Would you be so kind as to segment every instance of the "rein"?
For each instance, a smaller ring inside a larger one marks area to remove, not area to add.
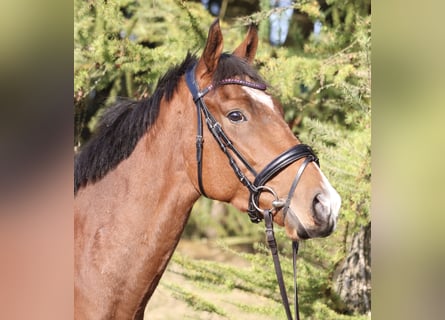
[[[289,208],[290,202],[299,181],[307,165],[314,160],[319,166],[319,161],[310,147],[304,144],[295,145],[275,158],[259,174],[255,170],[235,147],[220,125],[210,112],[203,99],[206,94],[219,85],[239,85],[265,91],[266,85],[233,78],[224,79],[215,84],[211,84],[200,91],[195,78],[196,62],[195,65],[187,70],[185,77],[187,84],[197,108],[197,119],[196,151],[198,183],[201,194],[207,197],[203,187],[202,174],[202,153],[204,140],[203,135],[203,124],[202,115],[204,115],[208,127],[223,152],[227,157],[234,172],[240,181],[250,192],[248,213],[252,223],[257,223],[264,219],[266,228],[266,239],[271,251],[282,300],[288,320],[292,320],[292,315],[290,309],[278,254],[277,246],[273,228],[273,213],[283,209],[283,222]],[[275,191],[265,184],[272,178],[291,164],[302,158],[306,158],[300,167],[289,191],[286,201],[279,199]],[[298,242],[294,240],[293,245],[294,300],[295,312],[295,319],[299,320],[296,274],[296,258],[298,251]],[[270,192],[275,198],[270,209],[262,209],[259,205],[259,198],[262,192]],[[236,158],[252,173],[255,179],[252,183],[238,166]]]

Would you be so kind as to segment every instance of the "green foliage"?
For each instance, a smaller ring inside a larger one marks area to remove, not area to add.
[[[190,217],[183,234],[184,238],[195,239],[203,237],[211,238],[232,237],[238,237],[238,241],[234,240],[233,242],[238,242],[238,244],[249,243],[260,240],[263,236],[263,227],[249,222],[250,221],[246,213],[242,213],[231,205],[218,203],[219,208],[218,212],[214,212],[216,207],[215,202],[207,198],[201,198],[195,203]]]
[[[284,312],[281,305],[281,299],[276,285],[274,272],[264,273],[263,268],[271,268],[270,261],[266,261],[255,254],[239,254],[252,261],[251,268],[239,268],[229,264],[220,263],[209,261],[191,259],[179,254],[174,255],[171,269],[185,277],[197,286],[211,292],[224,292],[228,294],[235,289],[255,296],[268,297],[269,299],[267,307],[260,305],[250,305],[232,300],[230,303],[239,309],[249,313],[255,313],[278,317],[285,316]],[[206,300],[202,296],[199,298]]]
[[[324,59],[320,74],[324,76],[317,79],[319,83],[316,100],[321,98],[324,103],[323,109],[331,109],[328,117],[306,117],[301,125],[303,129],[300,137],[319,151],[324,171],[334,184],[342,196],[343,201],[340,221],[352,224],[354,228],[349,231],[356,231],[357,227],[365,225],[370,219],[370,204],[371,154],[371,101],[370,90],[371,86],[370,65],[370,22],[368,17],[364,19],[357,19],[355,26],[356,30],[352,38],[352,43],[334,55]],[[337,71],[333,73],[322,72],[328,68],[332,68]],[[320,104],[321,100],[315,103]]]
[[[76,109],[76,144],[80,145],[83,141],[80,136],[82,130],[87,127],[93,130],[99,110],[88,110],[89,99],[102,93],[105,97],[103,108],[113,102],[118,95],[138,98],[151,95],[159,78],[167,71],[168,67],[183,60],[188,50],[194,52],[203,47],[207,30],[213,19],[209,14],[202,10],[200,3],[187,3],[171,0],[161,1],[141,0],[89,1],[75,0],[74,55],[74,97]],[[103,102],[95,99],[95,104]]]
[[[166,286],[170,289],[174,296],[179,299],[183,300],[189,305],[193,307],[193,309],[200,311],[204,311],[212,313],[217,313],[215,314],[226,316],[225,312],[212,303],[203,298],[196,294],[190,291],[186,290],[179,286],[174,284],[167,284]]]
[[[168,271],[186,278],[188,282],[194,285],[195,289],[184,289],[168,281],[161,281],[161,284],[171,290],[175,296],[186,302],[195,309],[207,311],[211,308],[218,308],[214,312],[230,319],[233,314],[237,314],[236,320],[244,314],[255,314],[275,319],[285,319],[285,315],[269,249],[260,243],[255,244],[255,253],[244,253],[228,248],[222,240],[220,244],[223,249],[248,261],[250,266],[244,267],[235,266],[231,263],[225,263],[192,259],[179,253],[175,253]],[[335,311],[338,303],[331,291],[329,276],[329,268],[322,264],[326,257],[325,247],[314,250],[314,246],[307,246],[304,242],[297,262],[300,314],[302,319],[343,319],[355,320],[364,319],[368,317],[343,315]],[[281,248],[281,261],[285,283],[293,284],[293,272],[290,245],[286,245]],[[234,292],[238,296],[251,297],[248,299],[229,299]],[[281,231],[276,236],[282,240],[286,237]],[[293,297],[288,297],[292,303]],[[291,287],[287,288],[291,293]]]

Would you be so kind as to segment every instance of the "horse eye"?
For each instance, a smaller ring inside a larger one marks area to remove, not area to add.
[[[241,111],[233,111],[229,113],[228,114],[227,116],[229,120],[235,123],[241,122],[247,120]]]

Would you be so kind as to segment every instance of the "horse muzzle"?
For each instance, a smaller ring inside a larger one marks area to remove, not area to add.
[[[329,189],[323,193],[319,193],[315,195],[312,201],[312,206],[306,212],[302,212],[295,208],[290,207],[285,217],[285,223],[287,234],[293,239],[304,239],[329,236],[335,229],[341,203],[341,199],[337,192],[329,184]]]

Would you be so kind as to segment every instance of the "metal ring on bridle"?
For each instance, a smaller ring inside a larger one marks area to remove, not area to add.
[[[273,195],[275,199],[272,202],[272,207],[267,211],[271,211],[279,206],[273,204],[276,203],[281,203],[281,201],[278,197],[275,191],[270,187],[264,185],[256,187],[257,194],[258,193],[260,193],[262,191],[260,190],[267,191]],[[259,204],[257,205],[254,198],[254,194],[252,194],[251,197],[251,202],[255,209],[259,211],[260,212],[264,212],[265,209],[261,209],[259,206]]]

